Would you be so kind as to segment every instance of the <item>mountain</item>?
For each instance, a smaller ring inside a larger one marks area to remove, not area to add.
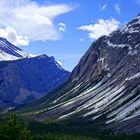
[[[102,128],[110,128],[113,130],[120,132],[140,132],[140,126],[139,122],[140,112],[140,14],[127,24],[121,28],[113,32],[108,36],[103,36],[93,43],[77,65],[72,72],[70,78],[61,86],[48,94],[43,98],[29,105],[20,109],[22,110],[31,112],[33,109],[37,111],[35,113],[33,116],[37,121],[42,121],[50,119],[55,121],[70,120],[77,120],[77,122],[89,122],[96,126],[102,126]]]
[[[35,55],[28,53],[19,48],[15,46],[9,42],[4,38],[0,37],[0,61],[11,60],[15,60],[24,58],[28,58],[35,57]]]
[[[43,55],[35,56],[31,54],[27,53],[19,48],[13,45],[5,39],[4,38],[0,38],[0,107],[6,105],[11,106],[25,103],[41,97],[47,94],[47,93],[61,84],[68,78],[69,74],[69,72],[63,69],[57,62],[54,57],[50,57],[46,55]]]

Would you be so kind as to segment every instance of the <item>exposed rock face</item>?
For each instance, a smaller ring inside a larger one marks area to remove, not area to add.
[[[100,38],[95,42],[91,46],[84,56],[81,59],[78,65],[76,66],[67,82],[57,90],[52,93],[48,94],[44,99],[41,99],[41,105],[38,101],[37,107],[43,107],[45,103],[53,106],[50,108],[45,108],[36,114],[36,119],[41,121],[55,116],[56,120],[59,120],[73,118],[78,118],[86,120],[91,120],[94,124],[99,118],[104,118],[101,123],[106,125],[105,126],[109,127],[118,126],[113,129],[117,129],[119,131],[124,131],[129,132],[128,126],[125,130],[123,126],[131,125],[131,131],[140,131],[140,124],[136,128],[133,124],[136,116],[140,116],[140,14],[125,26],[119,29],[112,33],[108,36],[104,36]],[[133,119],[133,121],[130,120]]]
[[[22,50],[21,49],[16,47],[7,41],[6,39],[0,38],[0,90],[0,106],[7,105],[22,104],[39,98],[47,94],[47,93],[61,84],[67,79],[70,73],[62,68],[53,57],[49,57],[46,55],[34,56],[28,53],[26,53]],[[9,61],[4,61],[4,60],[8,60]]]

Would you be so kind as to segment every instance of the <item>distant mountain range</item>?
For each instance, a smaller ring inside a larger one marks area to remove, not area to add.
[[[96,127],[101,126],[104,128],[110,128],[113,130],[121,132],[140,132],[140,125],[139,121],[140,113],[140,14],[127,24],[121,28],[113,32],[108,36],[103,36],[93,43],[89,49],[74,69],[69,78],[63,85],[48,94],[43,98],[27,106],[23,107],[20,111],[27,111],[32,112],[32,108],[37,110],[33,116],[37,121],[43,121],[49,119],[56,121],[63,120],[75,120],[83,122],[88,122],[93,123]]]
[[[70,73],[62,68],[57,62],[54,57],[49,57],[46,55],[42,55],[36,56],[26,52],[10,43],[6,39],[2,38],[0,38],[0,107],[2,107],[6,105],[11,106],[19,104],[22,104],[39,98],[47,94],[47,93],[61,84],[67,79]]]

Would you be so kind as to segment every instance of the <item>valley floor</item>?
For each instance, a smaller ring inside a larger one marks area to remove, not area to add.
[[[14,114],[11,115],[5,118],[1,118],[0,121],[0,140],[140,140],[140,134],[126,135],[115,135],[110,131],[102,131],[98,130],[91,125],[85,125],[85,126],[82,124],[74,124],[66,122],[57,123],[49,122],[40,123],[40,122],[31,121],[20,119]]]
[[[89,128],[86,130],[82,127],[84,126],[76,125],[71,125],[69,126],[64,124],[60,124],[48,123],[49,124],[35,123],[35,122],[32,124],[30,124],[30,128],[32,132],[34,140],[140,140],[140,134],[126,135],[115,135],[108,131],[104,132],[96,132],[95,128],[94,130],[93,130]]]

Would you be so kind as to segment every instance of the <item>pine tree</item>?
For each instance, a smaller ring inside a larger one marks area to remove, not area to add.
[[[0,139],[5,140],[29,140],[31,139],[30,132],[28,129],[28,128],[27,124],[24,123],[20,121],[19,120],[16,115],[17,114],[10,114],[10,116],[1,122],[0,127]]]

